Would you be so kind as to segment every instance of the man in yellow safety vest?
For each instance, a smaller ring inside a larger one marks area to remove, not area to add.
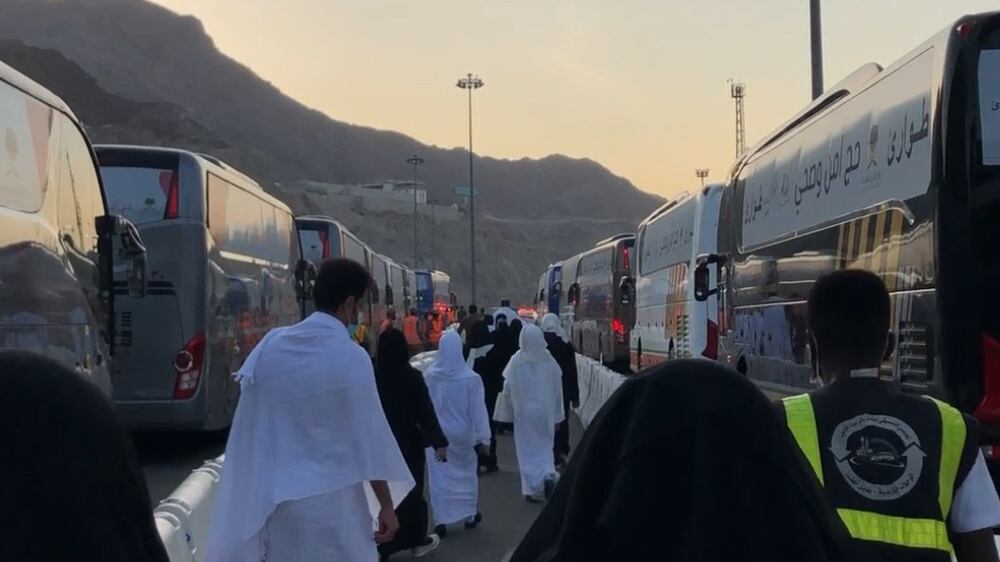
[[[959,562],[998,561],[991,528],[1000,526],[1000,503],[978,445],[978,424],[970,417],[938,400],[901,393],[898,384],[880,377],[879,368],[891,355],[895,341],[890,329],[890,297],[881,278],[867,271],[847,270],[833,273],[816,281],[807,303],[812,367],[825,386],[811,393],[783,399],[781,409],[792,435],[855,542],[858,551],[880,561],[951,562],[953,554]]]

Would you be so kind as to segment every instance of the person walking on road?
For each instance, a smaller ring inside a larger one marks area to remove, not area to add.
[[[380,324],[379,331],[379,335],[380,335],[390,328],[394,328],[396,323],[397,317],[396,312],[394,308],[389,308],[386,313],[386,317]]]
[[[466,343],[474,327],[482,322],[483,317],[479,312],[478,306],[474,304],[468,306],[468,314],[459,323],[459,331]]]
[[[1000,503],[979,447],[979,430],[973,418],[936,399],[903,394],[896,383],[881,379],[878,369],[893,351],[889,294],[881,278],[864,270],[844,270],[822,277],[814,284],[807,301],[812,367],[824,385],[819,391],[783,399],[781,412],[793,437],[822,486],[825,497],[837,510],[861,550],[882,561],[950,562],[953,552],[958,561],[996,562],[998,558],[991,529],[1000,526]]]
[[[443,327],[444,317],[439,313],[435,312],[427,316],[428,337],[427,335],[428,349],[431,350],[438,349],[443,331]]]
[[[376,544],[392,541],[399,525],[393,508],[415,485],[382,409],[370,358],[349,336],[347,327],[372,281],[363,265],[344,258],[324,261],[318,271],[313,293],[316,312],[297,324],[272,330],[257,345],[236,374],[242,391],[228,441],[207,544],[206,561],[219,562],[343,560],[372,562],[378,559]]]
[[[408,315],[403,322],[403,330],[409,350],[411,356],[415,355],[424,351],[424,343],[421,336],[419,316],[416,308],[411,308]]]
[[[503,387],[503,371],[509,358],[494,342],[496,334],[491,334],[486,321],[482,321],[471,330],[468,339],[468,346],[469,350],[467,364],[481,377],[485,392],[485,404],[489,418],[490,432],[490,443],[488,453],[479,457],[479,468],[485,469],[486,473],[493,473],[499,471],[496,436],[497,424],[493,420],[494,411],[497,398]]]
[[[441,426],[449,442],[448,463],[437,463],[432,451],[427,451],[431,507],[433,511],[436,535],[446,538],[448,525],[464,521],[466,529],[475,528],[482,520],[478,498],[477,454],[484,454],[490,438],[489,426],[482,381],[466,364],[462,354],[461,337],[455,332],[449,330],[442,335],[439,352],[426,373],[425,380]]]
[[[3,539],[0,543],[0,560],[23,562],[169,562],[156,527],[146,482],[129,436],[116,417],[111,403],[92,381],[51,359],[27,351],[0,350],[0,383],[5,391],[0,395],[0,422],[3,428],[3,453],[0,457],[0,477],[3,483],[3,509],[0,515]]]
[[[543,333],[536,325],[528,324],[522,330],[520,336],[520,349],[513,357],[503,373],[505,381],[503,390],[498,399],[494,416],[497,421],[513,422],[515,447],[520,472],[522,493],[529,501],[537,501],[543,497],[548,500],[554,487],[557,475],[554,463],[553,451],[556,427],[565,420],[560,367],[547,350]]]
[[[552,313],[548,313],[543,318],[541,324],[548,350],[561,368],[564,409],[566,420],[561,423],[556,433],[555,439],[554,456],[557,466],[563,466],[568,459],[570,453],[569,416],[570,408],[579,408],[579,390],[575,351],[564,331],[559,317]]]
[[[435,534],[428,535],[428,507],[424,497],[424,486],[426,462],[425,449],[432,447],[436,462],[447,462],[448,441],[440,426],[421,372],[410,365],[407,341],[402,332],[390,327],[379,337],[376,370],[376,381],[381,401],[390,426],[416,485],[396,509],[400,527],[395,539],[378,547],[383,560],[387,560],[391,554],[410,549],[415,557],[422,557],[439,546],[440,540]]]
[[[673,562],[876,562],[850,552],[850,539],[836,514],[825,502],[815,478],[799,460],[800,455],[775,414],[773,405],[750,380],[725,367],[701,360],[672,360],[624,383],[607,402],[588,427],[552,497],[510,557],[510,562],[552,562],[669,560]]]

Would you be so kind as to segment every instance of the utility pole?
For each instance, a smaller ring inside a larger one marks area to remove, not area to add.
[[[477,303],[476,268],[475,216],[474,206],[475,192],[473,161],[472,94],[473,90],[483,87],[485,83],[478,77],[469,72],[467,76],[458,80],[455,86],[468,91],[469,141],[469,187],[470,243],[471,293],[471,303]]]
[[[735,82],[731,79],[728,80],[731,90],[731,96],[735,102],[736,151],[737,160],[745,150],[745,125],[744,100],[746,93],[746,87],[744,83],[739,82]]]
[[[824,88],[822,46],[821,5],[820,0],[810,0],[810,19],[811,63],[812,85],[812,99],[815,99],[822,95]]]
[[[705,180],[709,173],[709,169],[699,168],[695,170],[696,176],[700,179],[701,183],[701,188],[705,188]]]
[[[418,266],[418,205],[417,188],[418,166],[424,164],[425,160],[415,154],[405,161],[413,166],[413,181],[412,185],[413,199],[413,268],[417,270]]]
[[[428,200],[428,205],[430,206],[431,218],[431,230],[430,234],[431,240],[431,268],[436,271],[436,249],[435,232],[436,226],[435,207],[439,202],[435,200]]]

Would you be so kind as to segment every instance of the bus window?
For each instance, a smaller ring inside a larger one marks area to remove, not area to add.
[[[45,148],[49,143],[52,109],[26,96],[6,83],[0,82],[0,120],[5,130],[5,141],[7,148],[3,161],[5,170],[0,175],[0,206],[19,211],[34,212],[41,208],[46,187],[45,178],[41,171],[45,169],[49,155]]]
[[[110,213],[124,216],[137,225],[178,217],[180,209],[179,160],[177,154],[143,153],[117,151],[113,149],[101,150],[100,156],[101,171]]]

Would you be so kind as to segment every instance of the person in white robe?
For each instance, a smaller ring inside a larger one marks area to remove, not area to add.
[[[321,264],[312,294],[318,311],[296,325],[274,329],[261,340],[236,374],[243,389],[229,437],[205,555],[206,562],[297,562],[328,561],[375,562],[378,558],[376,542],[389,542],[399,527],[393,509],[415,484],[382,410],[370,358],[350,337],[346,326],[357,314],[358,305],[370,282],[367,270],[355,262],[338,258]]]
[[[543,333],[536,325],[526,324],[519,335],[520,349],[512,358],[504,371],[504,389],[498,398],[494,420],[500,422],[513,422],[515,447],[520,473],[522,493],[530,502],[551,495],[557,476],[553,454],[556,426],[565,420],[562,386],[562,373],[558,364],[548,351]]]
[[[463,357],[461,336],[450,329],[442,335],[438,352],[433,363],[425,372],[425,381],[441,427],[449,443],[448,462],[434,462],[433,451],[428,450],[428,470],[429,492],[436,534],[443,539],[447,534],[447,526],[464,521],[466,528],[474,528],[482,519],[478,503],[478,454],[487,452],[491,436],[482,380],[468,365]]]

